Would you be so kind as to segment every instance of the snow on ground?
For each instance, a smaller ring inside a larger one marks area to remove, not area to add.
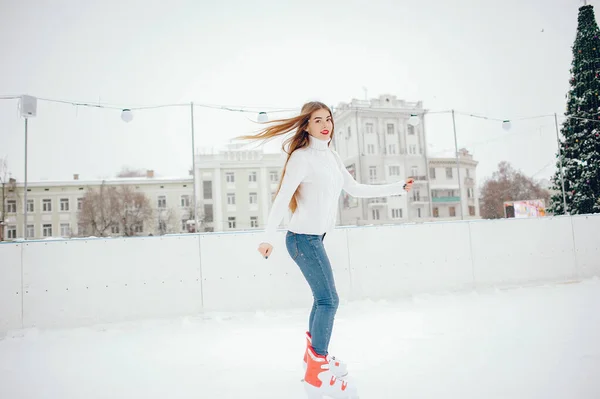
[[[600,281],[594,279],[572,284],[561,284],[501,290],[418,296],[395,301],[364,301],[341,305],[331,345],[331,352],[349,363],[350,373],[358,384],[361,399],[405,398],[516,399],[575,399],[600,398]],[[198,315],[168,320],[151,320],[64,330],[35,330],[13,331],[0,341],[0,398],[20,399],[55,398],[66,399],[127,398],[164,399],[211,398],[306,398],[301,387],[303,339],[308,310],[303,309],[290,312],[275,312]]]

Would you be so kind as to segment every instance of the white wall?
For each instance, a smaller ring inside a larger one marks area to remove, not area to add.
[[[266,261],[255,250],[263,232],[245,232],[134,238],[45,241],[0,244],[0,332],[26,327],[70,327],[145,318],[178,316],[208,311],[245,311],[311,306],[313,297],[302,275],[287,253],[285,246],[285,232],[281,231],[272,256]],[[600,215],[489,221],[485,220],[347,228],[338,229],[326,237],[325,244],[332,263],[341,300],[396,298],[411,294],[552,281],[566,281],[600,275]]]
[[[21,327],[22,302],[22,287],[21,264],[22,244],[0,244],[0,332]]]

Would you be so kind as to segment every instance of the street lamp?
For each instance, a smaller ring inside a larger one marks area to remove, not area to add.
[[[462,191],[462,184],[460,175],[459,154],[457,142],[456,126],[455,119],[455,112],[453,109],[452,111],[453,129],[454,133],[455,151],[455,156],[456,164],[459,189],[460,208],[461,212],[461,220],[464,220],[463,198]]]
[[[27,240],[27,217],[28,205],[27,200],[28,178],[27,174],[28,170],[28,162],[27,158],[28,152],[28,119],[31,117],[35,117],[37,113],[37,98],[29,95],[22,95],[20,99],[20,113],[24,120],[25,141],[24,146],[25,153],[24,166],[24,209],[23,232],[23,238]]]

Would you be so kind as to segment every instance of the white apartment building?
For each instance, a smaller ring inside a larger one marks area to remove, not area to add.
[[[444,219],[453,218],[475,219],[480,217],[480,213],[479,194],[476,185],[476,169],[478,162],[474,160],[472,155],[465,149],[460,149],[458,153],[458,159],[459,169],[457,174],[456,162],[456,158],[451,156],[446,158],[438,157],[429,159],[429,174],[430,182],[432,214],[434,218],[440,218]]]
[[[256,144],[240,143],[230,143],[225,149],[214,151],[204,151],[197,154],[196,159],[198,201],[201,218],[200,231],[219,231],[257,229],[264,229],[271,205],[279,183],[280,176],[285,160],[285,154],[264,153],[262,147],[256,148]]]
[[[153,220],[136,227],[135,235],[179,233],[188,231],[188,220],[193,220],[193,178],[173,178],[169,179],[155,178],[153,171],[148,171],[145,178],[122,178],[82,181],[77,174],[72,181],[38,182],[28,182],[27,197],[28,212],[26,229],[24,225],[24,184],[20,182],[5,186],[3,195],[5,199],[4,209],[5,213],[0,220],[4,220],[3,240],[12,240],[24,238],[26,233],[27,239],[38,239],[54,237],[69,237],[80,236],[84,233],[78,223],[78,213],[81,209],[83,197],[88,189],[100,189],[102,184],[109,186],[130,186],[137,192],[142,192],[149,198],[153,211]],[[108,234],[112,236],[124,235],[116,227]]]
[[[458,194],[459,188],[455,159],[451,166],[448,159],[428,159],[426,134],[423,119],[424,110],[421,102],[407,102],[392,95],[384,95],[369,101],[354,100],[349,103],[340,103],[334,110],[335,132],[334,145],[348,170],[358,182],[368,184],[384,184],[396,182],[411,177],[416,180],[410,195],[381,198],[357,199],[344,194],[341,199],[338,223],[342,225],[384,224],[461,217],[460,209],[456,209],[462,198],[466,216],[479,217],[479,209],[475,193],[475,169],[477,164],[467,152],[459,157],[461,180],[469,175],[468,185],[462,185],[462,197]],[[420,122],[413,126],[407,122],[412,115],[416,115]],[[444,172],[453,169],[448,175],[440,175],[442,168]],[[476,206],[473,216],[469,206]]]

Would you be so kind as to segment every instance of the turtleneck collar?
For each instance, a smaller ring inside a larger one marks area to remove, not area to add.
[[[309,135],[309,147],[316,150],[323,151],[327,150],[330,139],[325,140],[321,140],[313,137],[314,136]]]

